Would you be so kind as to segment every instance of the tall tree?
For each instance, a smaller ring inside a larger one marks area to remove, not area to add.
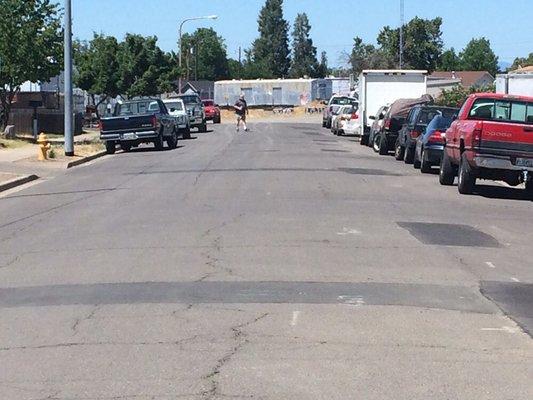
[[[75,75],[75,82],[78,87],[88,92],[91,97],[98,113],[98,106],[110,98],[114,98],[122,93],[123,88],[119,87],[120,74],[118,58],[119,44],[116,38],[103,35],[94,34],[93,39],[87,43],[76,42],[74,46],[74,58],[76,74]],[[96,96],[100,97],[96,101]]]
[[[490,46],[490,41],[483,37],[471,40],[460,54],[459,56],[461,60],[461,66],[463,70],[487,71],[494,76],[498,73],[498,58],[492,50]]]
[[[192,58],[188,64],[194,69],[192,75],[201,80],[214,80],[227,79],[229,76],[229,68],[226,48],[223,38],[218,35],[212,28],[198,28],[192,35],[188,34],[183,35],[182,39],[183,47],[183,53]]]
[[[513,70],[524,67],[533,65],[533,52],[526,57],[519,57],[515,58],[515,59],[509,70]]]
[[[362,39],[358,37],[355,37],[351,54],[347,57],[352,68],[352,72],[356,75],[359,75],[362,70],[367,69],[383,69],[393,67],[393,62],[386,52],[382,51],[381,49],[377,49],[372,45],[363,43]]]
[[[9,114],[16,94],[20,91],[20,87],[25,81],[38,82],[45,82],[60,73],[62,57],[62,33],[58,6],[56,1],[46,0],[0,0],[0,126],[5,127],[9,122]]]
[[[456,71],[461,69],[461,61],[459,57],[456,53],[453,47],[443,52],[439,59],[437,66],[439,70],[444,71]]]
[[[329,71],[327,54],[325,50],[321,52],[320,62],[317,69],[317,74],[316,74],[318,78],[324,78],[329,75]]]
[[[299,78],[305,76],[315,77],[317,75],[318,65],[317,56],[316,58],[317,51],[310,36],[311,26],[307,14],[303,13],[297,15],[294,24],[292,35],[293,40],[292,45],[292,60],[290,72],[290,75],[295,78]]]
[[[280,78],[287,76],[290,68],[290,55],[288,34],[289,26],[283,15],[283,0],[266,0],[265,4],[261,10],[259,15],[258,22],[259,38],[254,41],[252,48],[252,61],[259,63],[261,71],[267,65],[271,76]]]
[[[415,17],[404,26],[404,38],[403,55],[404,67],[434,71],[436,67],[443,48],[442,33],[441,29],[442,21],[440,17],[431,20]],[[399,63],[399,28],[393,29],[386,25],[380,32],[377,40],[382,50],[386,53],[387,57],[394,61],[396,65]]]
[[[123,95],[128,97],[145,96],[152,96],[167,91],[170,87],[168,80],[168,72],[172,69],[172,65],[169,55],[164,53],[157,45],[157,37],[145,37],[135,34],[127,34],[124,41],[120,43],[118,55],[119,67],[119,87],[123,88]]]

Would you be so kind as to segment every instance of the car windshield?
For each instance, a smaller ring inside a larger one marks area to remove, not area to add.
[[[457,109],[442,108],[444,109],[423,109],[419,114],[416,124],[419,125],[426,125],[436,117],[436,116],[441,115],[448,119],[452,119],[454,115],[459,111]]]
[[[209,107],[214,106],[214,102],[209,100],[204,100],[206,101],[203,101],[204,106]]]
[[[345,97],[336,97],[331,100],[331,104],[334,105],[342,105],[353,104],[357,102],[357,100],[353,98]]]
[[[180,97],[186,105],[187,104],[199,104],[200,102],[198,96],[194,95],[185,95]]]
[[[127,103],[117,104],[115,109],[114,116],[126,116],[138,114],[156,113],[160,111],[159,105],[157,101],[149,100],[143,100],[145,101],[125,102]]]
[[[166,107],[170,110],[174,109],[174,111],[183,111],[183,103],[178,101],[179,102],[165,102]]]

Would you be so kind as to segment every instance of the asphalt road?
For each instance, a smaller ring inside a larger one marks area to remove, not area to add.
[[[0,399],[42,399],[347,399],[393,400],[461,399],[533,399],[533,249],[533,203],[524,199],[519,190],[492,184],[483,186],[475,196],[460,196],[455,187],[440,187],[436,175],[424,175],[390,157],[378,156],[351,138],[338,138],[312,124],[252,124],[252,132],[236,134],[230,125],[221,125],[172,151],[154,152],[150,147],[106,157],[0,197]]]

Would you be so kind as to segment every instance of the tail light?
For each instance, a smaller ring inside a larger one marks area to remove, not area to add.
[[[350,119],[353,120],[357,120],[359,117],[357,113],[352,113]]]
[[[391,125],[391,119],[386,119],[384,122],[384,128],[387,130],[389,130]]]
[[[154,116],[156,115],[152,116],[152,126],[155,128],[159,128],[159,122],[156,116]]]
[[[410,137],[413,139],[415,139],[419,136],[419,132],[415,130],[412,130],[410,133]]]
[[[472,146],[475,147],[480,147],[481,143],[482,129],[480,128],[475,128],[472,135]]]
[[[431,143],[440,144],[444,144],[445,140],[445,133],[437,130],[433,132],[428,139],[428,142]]]
[[[104,129],[104,125],[103,121],[99,120],[98,123],[98,127],[100,131],[103,131]]]

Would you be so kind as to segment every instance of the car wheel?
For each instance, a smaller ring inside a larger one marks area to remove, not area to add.
[[[420,169],[422,173],[430,173],[431,171],[431,164],[428,160],[427,158],[427,154],[424,149],[423,147],[422,149],[421,156],[421,160],[419,161]]]
[[[368,135],[362,135],[360,139],[360,145],[365,146],[363,145],[368,145],[369,137]]]
[[[382,155],[388,155],[389,151],[387,139],[385,135],[381,134],[379,137],[379,154]]]
[[[413,148],[408,145],[407,145],[405,149],[404,160],[405,163],[408,164],[412,164],[414,161],[414,154],[415,152]]]
[[[154,143],[156,150],[163,150],[164,146],[164,142],[162,134],[160,134],[154,141]]]
[[[403,146],[401,146],[399,139],[397,139],[395,145],[395,159],[399,161],[403,160],[405,152],[405,150]]]
[[[130,143],[121,143],[120,145],[122,150],[125,152],[129,152],[131,150],[132,146]]]
[[[331,129],[332,126],[332,122],[330,118],[329,117],[326,123],[326,127],[327,129]]]
[[[439,181],[441,185],[452,186],[455,178],[455,169],[451,162],[447,153],[445,148],[444,149],[440,165],[439,177]]]
[[[187,126],[184,131],[183,134],[183,138],[186,139],[191,139],[191,137],[190,126]]]
[[[380,137],[377,135],[373,136],[372,145],[374,152],[379,153],[380,151]]]
[[[322,122],[322,127],[325,128],[327,127],[327,123],[324,119]]]
[[[175,149],[177,146],[178,140],[176,131],[174,130],[171,136],[166,140],[168,148],[173,149]]]
[[[217,117],[213,120],[214,125],[215,124],[220,124],[221,122],[221,117],[219,116]]]
[[[459,193],[464,194],[471,194],[474,190],[476,182],[476,178],[474,172],[472,168],[469,164],[465,153],[463,153],[461,157],[461,161],[459,166],[458,179],[458,189]]]
[[[533,200],[533,178],[530,177],[525,183],[525,194],[527,198]]]
[[[199,132],[203,133],[207,132],[207,126],[205,122],[201,125],[200,125],[198,129],[199,129]]]
[[[114,154],[116,150],[116,145],[114,141],[107,141],[105,142],[106,152],[108,154]]]

